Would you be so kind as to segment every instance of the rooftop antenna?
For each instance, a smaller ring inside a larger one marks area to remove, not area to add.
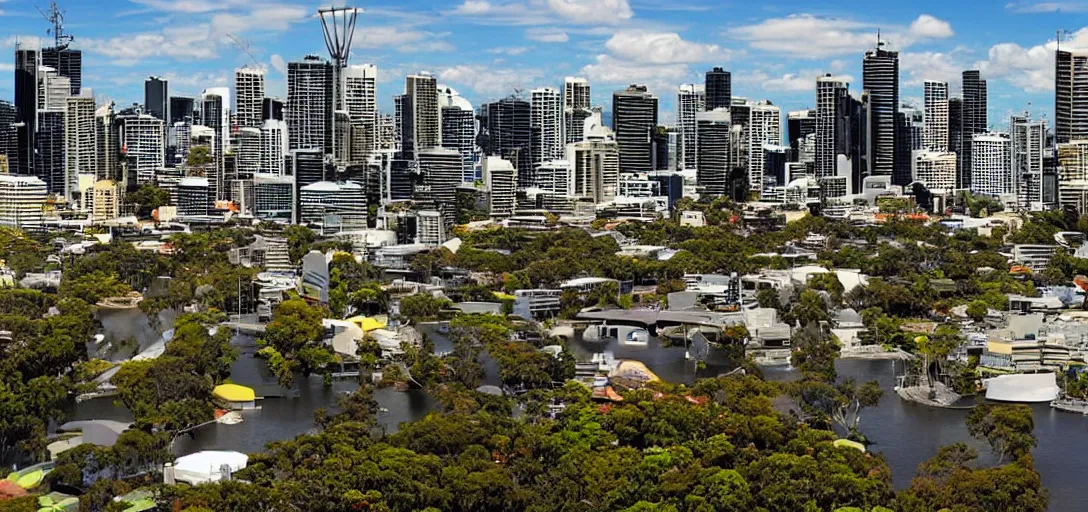
[[[345,110],[343,94],[343,75],[342,70],[347,67],[358,14],[362,9],[351,7],[331,7],[318,9],[318,14],[320,18],[327,48],[334,65],[334,77],[336,85],[336,89],[334,97],[337,110]]]
[[[54,36],[55,48],[59,50],[67,49],[72,41],[74,40],[74,36],[64,33],[64,12],[59,9],[56,0],[53,0],[48,8],[48,12],[44,11],[35,4],[35,7],[42,15],[46,20],[53,24],[53,28],[46,32]]]

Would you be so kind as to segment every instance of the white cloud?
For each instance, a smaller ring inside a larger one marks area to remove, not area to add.
[[[922,14],[911,24],[908,30],[908,34],[917,39],[942,39],[951,37],[955,34],[950,24],[946,21],[927,14]]]
[[[453,45],[443,39],[449,34],[428,32],[405,27],[383,25],[381,26],[370,26],[357,28],[353,42],[353,48],[374,48],[393,47],[404,53],[427,51],[441,52],[454,50]]]
[[[548,0],[548,6],[556,13],[568,20],[579,23],[602,24],[617,24],[630,19],[634,15],[627,0]]]
[[[522,46],[517,47],[505,47],[495,48],[488,50],[488,53],[500,55],[519,56],[533,49],[532,47]]]
[[[733,28],[726,32],[727,36],[748,43],[751,47],[769,52],[803,58],[823,58],[841,55],[854,54],[874,46],[876,42],[876,33],[882,26],[877,24],[846,19],[820,17],[809,14],[795,14],[785,17],[767,19],[755,24]],[[948,37],[952,35],[951,26],[945,21],[923,14],[913,21],[909,27],[897,26],[883,26],[882,35],[883,39],[895,48],[902,49],[922,40]]]
[[[291,23],[303,21],[310,18],[309,13],[306,9],[296,6],[274,5],[264,5],[247,13],[242,14],[228,13],[222,13],[214,15],[211,20],[212,30],[217,33],[238,33],[252,30],[271,31],[279,32],[289,30]]]
[[[554,17],[544,6],[540,5],[540,0],[531,0],[527,3],[512,2],[508,3],[493,3],[487,0],[466,0],[451,11],[445,14],[470,18],[479,23],[486,24],[538,25],[552,22]]]
[[[952,52],[906,52],[900,53],[900,69],[903,76],[902,84],[909,86],[918,86],[923,84],[925,80],[937,80],[945,82],[951,86],[955,85],[958,89],[963,70],[967,68],[967,64],[960,61],[956,56],[958,50]]]
[[[546,43],[564,43],[570,41],[567,32],[557,28],[529,28],[525,34],[525,38],[529,40]]]
[[[761,83],[761,87],[765,90],[775,92],[799,92],[814,91],[817,74],[786,73],[780,76],[766,79]]]
[[[5,62],[6,63],[0,63],[0,72],[13,72],[15,67],[13,63],[9,63]]]
[[[139,33],[115,37],[108,39],[84,39],[81,46],[89,52],[103,55],[113,59],[112,63],[119,65],[131,65],[141,60],[154,57],[166,57],[184,60],[211,59],[217,56],[217,42],[212,38],[209,24],[201,24],[185,27],[168,27],[157,33]]]
[[[1027,48],[1015,43],[1001,43],[993,46],[988,50],[987,59],[975,63],[975,67],[981,71],[984,78],[994,78],[1001,79],[1029,93],[1052,91],[1054,87],[1054,72],[1055,52],[1058,46],[1056,41],[1050,40],[1045,43]],[[1088,48],[1088,27],[1079,30],[1063,38],[1062,48]]]
[[[584,66],[581,70],[581,74],[586,76],[593,83],[597,83],[613,85],[623,85],[635,83],[645,84],[655,93],[667,95],[673,94],[674,88],[688,77],[691,69],[684,63],[656,64],[637,63],[620,59],[610,55],[603,54],[597,56],[594,63]]]
[[[1088,12],[1088,3],[1084,2],[1042,2],[1038,3],[1024,2],[1011,2],[1006,5],[1006,9],[1018,13],[1051,13],[1060,12],[1073,13]]]
[[[287,65],[284,59],[281,55],[277,54],[273,54],[270,58],[270,66],[284,76],[287,72]]]
[[[542,76],[539,70],[533,69],[518,69],[504,68],[494,69],[479,65],[458,65],[440,70],[437,74],[440,81],[465,86],[482,95],[495,96],[505,95],[513,93],[515,89],[526,89]]]
[[[665,64],[686,63],[727,60],[730,53],[717,45],[696,43],[683,40],[677,33],[653,32],[628,30],[616,33],[606,43],[606,48],[617,58],[640,63]]]
[[[192,14],[197,14],[215,11],[225,10],[238,5],[243,5],[247,2],[237,0],[130,0],[136,3],[156,10],[170,12]]]

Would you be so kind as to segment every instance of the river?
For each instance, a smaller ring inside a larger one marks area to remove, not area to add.
[[[894,365],[892,361],[842,360],[836,363],[840,376],[861,381],[878,380],[886,392],[878,407],[863,410],[860,427],[873,444],[869,449],[883,454],[892,470],[895,488],[907,487],[919,463],[936,454],[938,447],[963,441],[979,450],[981,464],[993,463],[988,446],[970,437],[965,426],[966,411],[929,408],[901,400],[894,393]],[[314,429],[313,410],[323,407],[333,409],[340,394],[358,388],[353,380],[341,380],[326,388],[319,376],[296,379],[296,390],[285,398],[269,398],[259,402],[260,410],[242,412],[243,422],[236,425],[213,424],[198,430],[193,437],[182,437],[177,447],[179,453],[189,453],[205,449],[228,449],[250,453],[260,451],[270,442],[291,438]],[[1088,452],[1088,417],[1055,411],[1044,404],[1034,405],[1038,446],[1034,451],[1036,465],[1051,496],[1051,512],[1088,510],[1088,486],[1083,485],[1083,475],[1088,473],[1088,460],[1081,457]],[[696,369],[694,362],[685,359],[684,347],[662,347],[658,340],[652,338],[646,347],[628,346],[614,340],[606,345],[575,341],[570,348],[581,361],[596,352],[610,352],[617,358],[640,360],[665,381],[690,383],[698,378],[713,377],[732,369],[722,351],[711,350],[705,369]],[[380,424],[390,433],[402,422],[417,420],[434,410],[435,402],[421,391],[401,392],[387,388],[375,391],[375,398],[388,412],[379,417]],[[232,381],[255,388],[258,395],[283,393],[263,362],[251,356],[255,349],[251,336],[235,336],[234,343],[243,353],[233,366]],[[107,419],[130,420],[131,416],[125,408],[106,398],[80,403],[71,410],[72,419]],[[782,380],[795,377],[797,373],[787,368],[766,368],[767,379]],[[430,329],[423,329],[436,341],[436,351],[450,350],[449,341]],[[488,384],[497,384],[497,372],[492,361],[485,361]],[[129,332],[134,324],[144,336],[147,332],[140,323],[104,321],[105,326],[120,324]],[[155,341],[136,338],[142,347]]]

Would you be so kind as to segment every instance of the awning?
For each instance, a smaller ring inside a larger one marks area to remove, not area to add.
[[[365,332],[368,332],[379,329],[384,329],[387,325],[383,322],[373,317],[356,316],[347,320],[357,325]]]

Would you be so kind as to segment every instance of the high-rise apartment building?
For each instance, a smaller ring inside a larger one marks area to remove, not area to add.
[[[231,138],[230,93],[229,89],[224,87],[205,89],[201,96],[203,125],[214,131],[214,137],[212,141],[212,156],[215,162],[215,176],[224,176],[226,172],[226,161],[227,145]],[[227,191],[226,183],[212,178],[211,191],[215,199],[223,199]]]
[[[626,89],[614,92],[613,97],[612,124],[620,152],[620,172],[646,172],[653,169],[652,133],[658,123],[658,98],[648,91],[646,86],[633,84]]]
[[[538,166],[546,162],[562,158],[565,144],[562,138],[562,115],[560,90],[550,87],[545,87],[530,90],[531,116],[530,124],[531,132],[531,158],[533,166]]]
[[[124,177],[120,172],[118,157],[120,153],[120,126],[115,121],[112,103],[108,103],[95,110],[95,148],[97,159],[97,170],[96,174],[98,180],[112,180],[127,188],[129,184],[124,181]]]
[[[26,175],[34,173],[35,138],[38,115],[39,80],[38,76],[40,53],[37,49],[19,44],[15,50],[14,93],[14,101],[16,109],[16,123],[22,123],[24,128],[25,140],[19,144],[18,157],[12,170],[14,173]]]
[[[168,121],[170,118],[170,104],[168,87],[168,83],[166,79],[156,76],[152,76],[145,80],[144,89],[144,109],[145,113],[161,120]]]
[[[721,196],[729,193],[729,180],[732,169],[731,138],[733,127],[729,108],[719,108],[714,110],[696,114],[697,147],[696,178],[697,184],[703,188],[703,196]]]
[[[234,116],[239,127],[258,128],[262,125],[262,106],[265,95],[265,71],[257,68],[244,67],[235,70],[235,93]]]
[[[844,128],[842,120],[847,114],[842,106],[849,101],[849,84],[842,79],[826,75],[817,79],[816,90],[815,163],[815,175],[817,179],[836,176],[837,172],[837,156],[843,152],[840,142],[845,139]]]
[[[500,219],[512,216],[516,205],[517,183],[517,171],[510,161],[494,156],[489,156],[481,160],[483,177],[489,200],[489,212],[491,217]]]
[[[499,156],[513,163],[517,169],[518,185],[521,189],[535,186],[535,178],[532,171],[531,148],[531,104],[523,99],[511,96],[482,106],[480,113],[482,151],[489,156]]]
[[[195,113],[195,98],[175,96],[169,98],[169,123],[172,125],[179,122],[187,122],[191,124],[197,121]]]
[[[163,121],[148,115],[143,115],[129,115],[117,116],[117,121],[120,125],[119,136],[119,146],[130,180],[135,177],[135,184],[140,185],[154,182],[156,171],[164,166],[164,158],[165,146]]]
[[[0,175],[0,226],[5,226],[26,229],[37,229],[43,227],[43,210],[48,195],[47,186],[45,182],[34,176],[12,175]]]
[[[463,173],[461,155],[455,150],[435,147],[419,151],[418,156],[419,169],[425,186],[429,187],[430,191],[428,198],[434,201],[438,206],[443,218],[446,228],[455,225],[457,214],[456,187],[462,183]]]
[[[697,157],[696,150],[696,127],[695,118],[698,113],[706,110],[706,94],[704,85],[684,84],[679,87],[677,103],[677,120],[680,132],[680,157],[678,162],[681,169],[695,169]]]
[[[1057,143],[1067,143],[1071,141],[1088,139],[1088,50],[1058,50],[1056,54],[1055,98],[1055,139]]]
[[[95,175],[98,167],[95,139],[95,120],[96,105],[93,97],[85,96],[68,97],[64,127],[65,131],[66,181],[65,197],[71,200],[79,192],[75,186],[78,182],[78,176],[84,174]]]
[[[332,141],[333,102],[332,89],[333,76],[331,64],[315,55],[308,55],[301,61],[288,63],[287,99],[285,116],[288,129],[290,150],[320,149],[324,154],[333,152]]]
[[[710,111],[719,108],[729,108],[732,104],[731,74],[720,67],[715,67],[710,71],[706,72],[705,77],[706,111]]]
[[[948,102],[949,122],[948,140],[949,150],[957,155],[957,169],[956,188],[962,188],[963,180],[963,170],[960,166],[962,162],[963,142],[963,100],[959,97],[951,97]]]
[[[816,133],[816,123],[817,113],[816,109],[807,109],[809,110],[790,111],[787,116],[787,123],[789,143],[792,155],[791,161],[799,161],[800,147],[801,142],[809,135]]]
[[[438,94],[436,77],[426,72],[414,75],[407,75],[405,93],[411,115],[411,128],[408,132],[403,134],[410,143],[411,150],[410,155],[417,155],[422,150],[441,146],[441,111],[438,104]],[[405,142],[404,151],[409,152],[409,143]]]
[[[476,160],[475,151],[475,139],[476,135],[475,118],[475,113],[470,102],[449,87],[442,87],[439,98],[441,111],[442,127],[442,147],[458,151],[462,158],[463,181],[472,181],[473,168]]]
[[[779,108],[766,101],[762,101],[751,106],[749,113],[748,136],[748,182],[750,191],[758,192],[763,189],[765,160],[764,155],[764,146],[776,147],[781,144],[781,112]]]
[[[562,138],[564,145],[581,141],[583,137],[584,122],[591,114],[591,101],[590,86],[586,78],[574,77],[566,77],[564,81],[563,96],[563,115]]]
[[[57,109],[50,108],[38,110],[35,163],[35,174],[45,182],[50,193],[63,197],[67,197],[66,193],[75,188],[74,178],[70,183],[65,173],[65,122],[66,109]]]
[[[1081,212],[1088,211],[1088,139],[1081,139],[1056,144],[1056,150],[1059,175],[1058,174],[1060,203],[1063,208],[1069,208]]]
[[[599,112],[594,112],[586,120],[583,128],[584,140],[566,145],[566,160],[570,163],[573,182],[573,195],[590,199],[596,204],[613,200],[618,193],[620,171],[619,162],[619,148],[613,131],[603,124]]]
[[[377,88],[377,67],[371,64],[349,66],[343,70],[344,82],[344,100],[351,127],[350,161],[354,163],[365,162],[367,157],[377,148],[378,127]]]
[[[1035,210],[1032,204],[1041,203],[1043,199],[1039,195],[1043,189],[1044,165],[1044,155],[1046,151],[1046,121],[1032,121],[1026,115],[1022,116],[1012,116],[1009,123],[1011,168],[1013,183],[1017,196],[1019,207],[1025,210]],[[1033,194],[1032,191],[1040,191]]]
[[[923,150],[914,150],[912,154],[912,181],[921,182],[931,191],[947,191],[955,188],[957,173],[956,169],[957,159],[955,153]]]
[[[82,52],[64,46],[43,48],[41,51],[41,62],[42,66],[49,67],[57,71],[59,75],[69,79],[70,91],[70,95],[77,96],[81,94],[82,86]]]
[[[997,133],[986,133],[973,136],[972,145],[972,177],[971,190],[975,193],[997,198],[1002,195],[1014,193],[1011,165],[1011,141],[1007,134]]]
[[[947,152],[949,148],[948,136],[949,132],[949,99],[947,82],[927,80],[924,83],[924,145],[927,150],[939,152]]]
[[[869,92],[869,138],[870,154],[869,165],[872,175],[892,176],[893,183],[899,185],[907,185],[910,179],[909,172],[909,164],[905,169],[907,174],[903,176],[904,169],[896,166],[896,116],[899,109],[899,65],[898,52],[885,50],[883,41],[878,41],[877,47],[866,52],[863,61],[863,88]]]
[[[961,150],[960,154],[961,188],[972,188],[972,174],[974,167],[972,162],[973,154],[973,139],[974,135],[986,133],[988,129],[987,104],[987,82],[981,79],[979,70],[967,70],[962,73],[963,102],[961,128]]]
[[[259,173],[278,177],[284,175],[285,158],[290,150],[288,129],[285,121],[269,119],[264,122],[260,131],[260,160]]]

